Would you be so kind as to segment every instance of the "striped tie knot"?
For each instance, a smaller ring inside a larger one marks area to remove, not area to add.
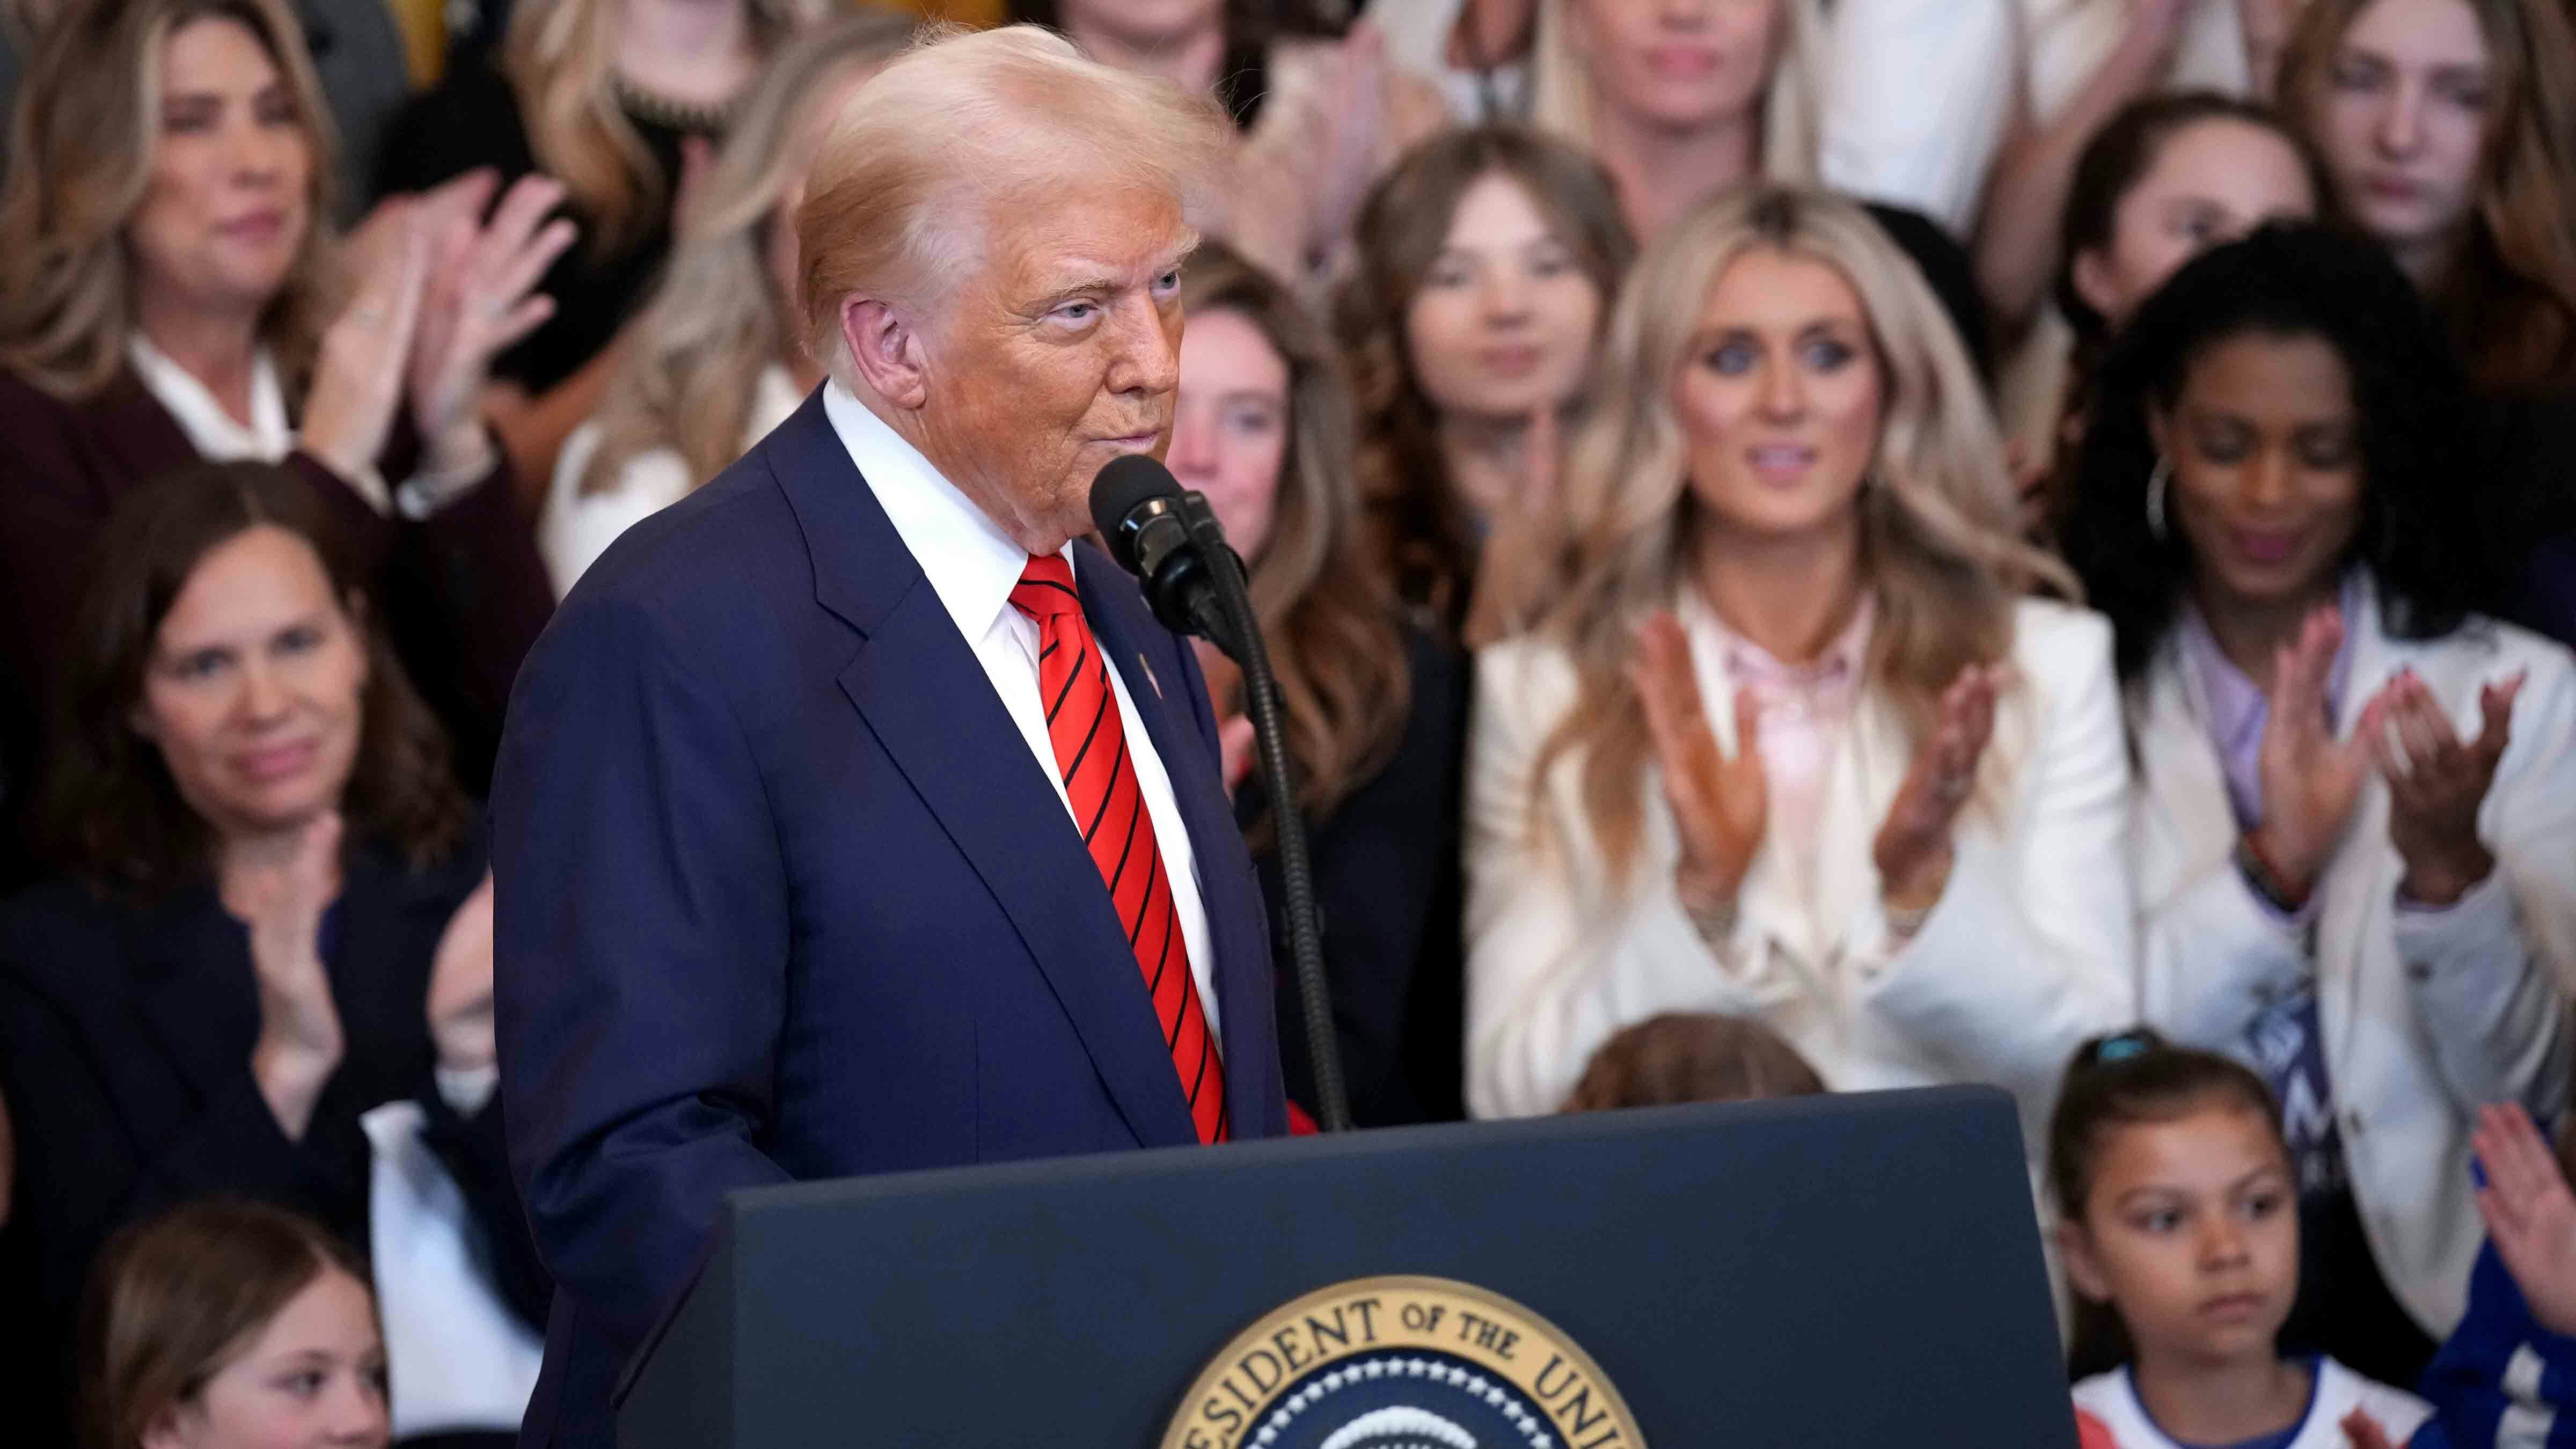
[[[1031,557],[1010,597],[1011,604],[1043,626],[1051,619],[1067,613],[1079,614],[1081,606],[1069,562],[1059,554]]]

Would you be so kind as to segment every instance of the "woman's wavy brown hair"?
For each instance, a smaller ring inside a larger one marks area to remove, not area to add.
[[[1357,474],[1366,542],[1380,570],[1406,602],[1426,609],[1453,638],[1464,631],[1483,540],[1479,521],[1451,479],[1438,440],[1438,409],[1423,389],[1406,341],[1407,318],[1444,246],[1460,201],[1476,183],[1493,174],[1517,181],[1599,292],[1604,319],[1636,252],[1608,173],[1589,155],[1563,142],[1513,126],[1444,131],[1408,152],[1372,190],[1355,224],[1357,263],[1338,300],[1339,329],[1353,369],[1360,418]]]
[[[1702,513],[1689,488],[1686,443],[1672,388],[1697,336],[1706,298],[1732,261],[1761,248],[1831,266],[1859,297],[1884,381],[1884,412],[1859,507],[1862,569],[1877,606],[1865,677],[1918,737],[1930,726],[1939,695],[1966,664],[2004,661],[2012,648],[2015,600],[2042,584],[2080,600],[2073,573],[2020,539],[2000,437],[1966,347],[1918,269],[1859,205],[1815,191],[1759,185],[1719,195],[1673,224],[1642,257],[1611,319],[1594,410],[1568,448],[1557,521],[1530,536],[1544,566],[1512,571],[1539,586],[1520,615],[1573,662],[1577,699],[1541,749],[1530,787],[1544,793],[1555,763],[1579,767],[1585,811],[1615,880],[1624,881],[1641,845],[1651,744],[1630,670],[1637,624],[1689,588],[1689,560]],[[1981,786],[2014,767],[2005,750],[1989,750]]]
[[[342,804],[349,842],[390,844],[418,870],[446,858],[470,825],[471,809],[451,778],[445,736],[403,672],[362,591],[352,556],[303,478],[275,464],[235,462],[194,467],[132,495],[117,509],[100,537],[92,581],[71,621],[71,648],[60,677],[38,822],[53,863],[102,891],[149,899],[212,870],[214,843],[206,822],[182,799],[157,749],[132,724],[161,624],[201,560],[219,546],[258,526],[280,527],[310,544],[364,639],[368,662],[358,750]]]
[[[168,38],[194,21],[220,17],[247,27],[277,67],[310,148],[307,230],[281,289],[261,317],[260,336],[276,357],[290,400],[300,398],[337,299],[336,239],[327,220],[333,213],[336,134],[300,25],[282,0],[87,0],[67,7],[48,28],[24,82],[9,132],[5,190],[0,190],[0,364],[56,397],[80,401],[96,394],[124,367],[135,302],[125,230],[146,195],[153,171],[160,115],[160,59]]]
[[[1353,416],[1347,381],[1328,334],[1284,285],[1222,245],[1210,243],[1193,256],[1184,274],[1183,303],[1188,315],[1230,312],[1253,324],[1286,364],[1289,376],[1289,434],[1281,465],[1271,531],[1260,557],[1251,561],[1251,596],[1277,674],[1300,807],[1318,819],[1386,764],[1411,709],[1409,666],[1397,597],[1361,547],[1353,472]]]
[[[517,100],[538,168],[563,183],[571,204],[585,219],[586,243],[593,256],[613,256],[648,234],[679,178],[666,175],[620,103],[613,81],[617,0],[517,0],[503,44],[501,66]],[[768,54],[816,7],[786,0],[748,0],[755,43]]]
[[[2479,388],[2509,395],[2550,393],[2576,384],[2576,25],[2560,0],[2467,0],[2478,19],[2489,56],[2487,133],[2469,236],[2452,271],[2434,290],[2432,298]],[[2336,53],[2348,29],[2371,0],[2309,0],[2285,47],[2277,92],[2291,116],[2314,131],[2330,90]]]

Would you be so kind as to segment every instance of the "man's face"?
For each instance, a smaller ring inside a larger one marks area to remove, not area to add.
[[[1146,185],[1127,185],[1027,202],[998,201],[984,263],[925,332],[926,392],[919,416],[924,455],[1022,545],[1044,552],[1090,529],[1088,491],[1099,469],[1120,454],[1162,452],[1172,418],[1183,316],[1179,296],[1180,263],[1196,241],[1174,196]]]

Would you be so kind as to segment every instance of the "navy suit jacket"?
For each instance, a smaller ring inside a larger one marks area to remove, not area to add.
[[[1197,1142],[1181,1086],[1110,896],[1042,767],[825,416],[818,394],[724,475],[624,535],[563,601],[514,688],[493,796],[498,1016],[507,1135],[538,1245],[558,1288],[524,1445],[609,1445],[614,1383],[701,1262],[724,1194],[767,1183]],[[1167,768],[1194,850],[1209,927],[1232,1124],[1243,1138],[1285,1133],[1263,899],[1219,777],[1216,724],[1190,647],[1153,621],[1132,578],[1086,544],[1075,565],[1086,614]]]

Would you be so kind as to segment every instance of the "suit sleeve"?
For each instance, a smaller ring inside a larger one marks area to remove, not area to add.
[[[759,1145],[774,1121],[776,1056],[784,1018],[789,944],[787,887],[759,769],[732,702],[706,672],[723,650],[694,644],[649,600],[578,594],[540,641],[516,689],[493,797],[498,1044],[511,1159],[541,1256],[558,1285],[630,1353],[685,1284],[708,1241],[725,1193],[788,1178]]]
[[[2131,779],[2107,623],[2086,615],[2048,648],[2061,659],[2047,679],[2031,681],[2040,713],[2032,746],[2016,768],[2035,773],[2015,817],[2001,830],[1976,828],[1972,818],[1957,828],[1953,873],[1941,899],[1910,941],[1892,940],[1875,891],[1844,939],[1852,941],[1864,1005],[1959,1065],[1971,1077],[2013,1087],[2028,1101],[2050,1101],[2067,1058],[2085,1038],[2135,1020],[2135,908],[2128,849]]]
[[[2565,1020],[2568,985],[2576,975],[2576,774],[2576,679],[2563,667],[2544,674],[2536,669],[2524,699],[2516,707],[2510,744],[2481,811],[2480,833],[2496,858],[2490,876],[2445,910],[2394,909],[2394,944],[2437,1070],[2463,1115],[2490,1101],[2520,1100],[2545,1117],[2562,1103],[2568,1068]],[[2467,739],[2480,727],[2473,714],[2453,721]]]
[[[1486,651],[1477,658],[1466,770],[1466,1097],[1470,1114],[1481,1118],[1549,1113],[1561,1107],[1595,1051],[1622,1026],[1671,1011],[1759,1016],[1795,997],[1800,984],[1746,924],[1714,949],[1698,935],[1679,904],[1669,869],[1657,870],[1644,849],[1624,892],[1576,876],[1603,868],[1587,823],[1576,813],[1539,804],[1532,792],[1537,759],[1571,691],[1561,659],[1521,639]]]

